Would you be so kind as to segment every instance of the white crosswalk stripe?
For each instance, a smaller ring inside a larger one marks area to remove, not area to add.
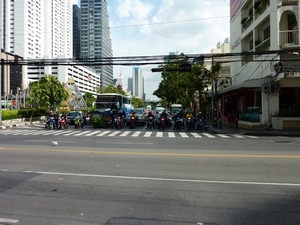
[[[130,132],[131,133],[130,131],[126,131],[124,132],[119,136],[123,137],[127,136]]]
[[[259,137],[250,135],[232,134],[228,135],[224,134],[212,134],[204,132],[199,133],[197,132],[188,132],[180,131],[182,132],[164,131],[144,131],[108,130],[94,130],[74,129],[70,129],[60,130],[56,129],[52,130],[44,129],[32,129],[28,130],[20,129],[21,130],[15,129],[11,129],[7,130],[1,130],[0,135],[12,135],[16,136],[21,135],[28,136],[32,135],[33,136],[42,135],[47,136],[57,136],[62,135],[60,136],[88,137],[95,136],[100,137],[104,136],[111,137],[119,136],[117,137],[130,137],[134,138],[138,137],[151,138],[164,138],[162,137],[174,138],[178,137],[183,138],[195,138],[199,139],[206,138],[212,138],[210,139],[217,138],[227,139],[234,138],[242,139],[249,138],[254,139]]]
[[[175,138],[176,137],[174,132],[168,132],[168,137],[173,138]]]
[[[144,137],[150,137],[152,133],[153,132],[146,132],[144,135]]]
[[[206,133],[201,133],[204,135],[209,138],[216,138],[216,137],[210,134]]]
[[[191,133],[191,135],[192,135],[196,138],[202,138],[202,136],[201,136],[197,133]]]
[[[229,136],[222,134],[217,134],[217,136],[224,138],[231,138]]]
[[[156,137],[163,137],[163,132],[157,132],[156,135]]]
[[[183,138],[188,138],[189,137],[186,133],[182,132],[179,132],[180,136]]]

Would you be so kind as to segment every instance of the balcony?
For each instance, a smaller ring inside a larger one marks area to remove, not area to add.
[[[269,50],[270,46],[270,37],[261,42],[258,40],[257,40],[255,44],[257,45],[255,47],[256,51],[256,52],[267,51]]]
[[[282,6],[297,5],[298,5],[298,0],[282,0]]]
[[[286,48],[298,46],[299,44],[298,30],[287,30],[283,31],[280,31],[279,34],[279,45],[281,49],[286,49]]]
[[[245,17],[241,22],[243,29],[242,28],[243,32],[252,24],[253,20],[253,16],[248,16],[250,17]]]

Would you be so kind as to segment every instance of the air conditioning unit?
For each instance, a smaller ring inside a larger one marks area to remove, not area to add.
[[[266,92],[270,92],[271,90],[271,85],[270,84],[266,84],[262,86],[263,91]]]

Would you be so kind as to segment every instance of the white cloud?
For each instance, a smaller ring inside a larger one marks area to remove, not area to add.
[[[159,1],[147,0],[116,0],[118,6],[114,8],[110,8],[110,15],[111,32],[114,56],[160,55],[165,55],[170,52],[197,53],[210,53],[211,49],[216,47],[217,43],[222,42],[229,37],[230,28],[229,5],[229,0],[209,0],[205,1],[187,0],[163,0]],[[157,65],[147,66],[141,67],[145,78],[145,88],[146,96],[153,93],[156,90],[161,79],[159,73],[153,73],[149,70]],[[132,67],[122,67],[122,72],[126,78],[131,76]],[[114,69],[114,77],[119,76],[120,66]],[[130,27],[127,25],[136,25]],[[158,2],[162,4],[157,5]]]

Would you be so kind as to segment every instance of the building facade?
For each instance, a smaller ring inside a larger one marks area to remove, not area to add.
[[[42,62],[44,60],[50,59],[59,62],[67,60],[73,60],[73,22],[72,17],[73,13],[72,5],[70,0],[38,0],[34,1],[28,0],[0,0],[0,22],[1,42],[0,40],[1,51],[21,57],[25,60],[29,60]],[[63,65],[45,65],[42,64],[33,66],[24,66],[22,72],[22,85],[21,89],[25,89],[29,82],[38,80],[46,74],[51,74],[57,77],[60,82],[66,82],[70,77],[74,77],[81,92],[87,92],[96,93],[94,89],[100,85],[100,79],[95,70],[83,66]]]
[[[142,75],[142,69],[138,67],[133,67],[132,72],[132,83],[133,87],[132,92],[132,96],[135,97],[139,98],[143,100],[144,100],[144,79]]]
[[[236,56],[232,56],[231,69],[231,86],[221,91],[221,100],[224,107],[224,115],[229,122],[238,119],[256,123],[269,127],[272,123],[272,117],[284,111],[285,112],[300,110],[300,66],[298,62],[300,58],[299,32],[300,4],[300,0],[231,0],[231,24],[230,28],[231,40],[231,53],[236,53]],[[249,116],[254,108],[259,109],[258,114],[253,122]]]
[[[96,62],[101,62],[101,59],[105,61],[104,65],[95,65],[94,68],[97,73],[100,77],[100,84],[98,85],[105,87],[112,83],[113,77],[113,66],[109,65],[111,61],[109,60],[113,57],[112,51],[112,47],[110,35],[109,20],[107,12],[107,4],[106,0],[81,0],[80,8],[81,10],[81,58],[86,59],[95,59]]]
[[[81,45],[80,38],[81,22],[80,17],[81,13],[80,9],[78,5],[74,4],[73,7],[73,58],[78,59],[82,58],[81,57]]]

